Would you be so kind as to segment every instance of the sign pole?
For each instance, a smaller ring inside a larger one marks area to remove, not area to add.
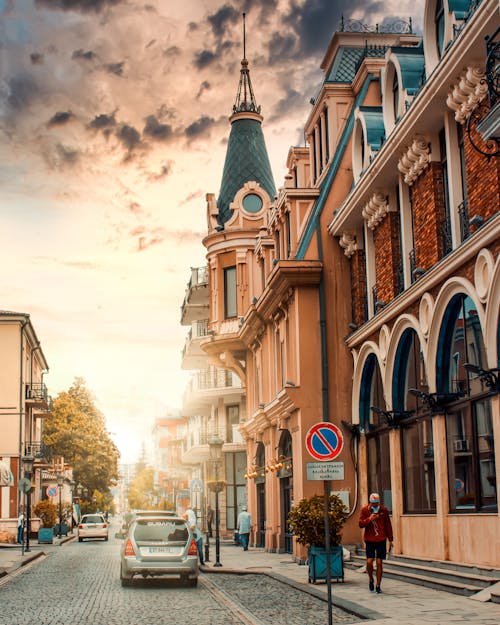
[[[329,502],[330,482],[326,479],[324,482],[324,509],[325,531],[326,568],[327,597],[328,605],[328,625],[332,625],[332,599],[331,576],[331,564],[330,541],[329,514]]]

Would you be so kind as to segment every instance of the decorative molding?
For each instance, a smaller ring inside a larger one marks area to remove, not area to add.
[[[455,112],[455,120],[463,125],[467,119],[485,97],[488,93],[488,86],[484,70],[476,66],[469,66],[457,85],[455,85],[449,93],[446,102],[447,106]]]
[[[374,193],[363,209],[362,214],[367,223],[368,227],[373,230],[381,223],[387,214],[389,209],[388,204],[388,199],[387,195],[379,191]]]
[[[343,232],[339,240],[339,244],[344,250],[344,254],[349,258],[351,258],[353,254],[357,251],[357,243],[355,233]]]
[[[414,139],[411,145],[403,155],[397,165],[398,170],[404,175],[404,181],[411,186],[428,166],[430,159],[430,146],[425,137],[417,136]]]

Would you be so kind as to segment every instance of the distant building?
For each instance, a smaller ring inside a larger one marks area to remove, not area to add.
[[[29,314],[4,311],[0,311],[0,347],[2,354],[0,372],[0,465],[3,478],[0,484],[0,528],[15,527],[20,506],[25,506],[26,502],[25,494],[19,491],[19,481],[24,478],[30,479],[34,487],[30,500],[34,503],[42,498],[42,469],[48,465],[47,460],[48,451],[44,448],[42,436],[44,419],[51,416],[52,401],[44,381],[44,376],[48,371],[48,365]],[[8,519],[15,520],[14,526]]]

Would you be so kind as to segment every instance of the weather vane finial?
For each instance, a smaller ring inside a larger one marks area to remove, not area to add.
[[[243,13],[243,58],[246,59],[246,34],[245,23],[246,13]]]

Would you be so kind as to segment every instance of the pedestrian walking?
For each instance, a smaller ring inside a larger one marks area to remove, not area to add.
[[[23,543],[24,535],[24,518],[25,520],[24,512],[22,507],[20,507],[19,512],[19,514],[17,524],[17,541],[18,545]]]
[[[214,511],[211,507],[209,503],[207,506],[207,523],[208,535],[211,539],[212,535],[212,525],[214,518]]]
[[[383,569],[382,561],[386,559],[387,551],[387,539],[389,542],[389,551],[393,547],[393,531],[388,509],[380,503],[380,497],[378,493],[372,493],[369,497],[369,504],[363,507],[360,513],[359,522],[359,527],[364,529],[364,539],[366,550],[366,568],[369,578],[369,590],[373,592],[381,593],[381,584]],[[374,583],[373,574],[374,566],[373,568],[374,558],[376,561],[376,586]]]
[[[252,523],[250,514],[247,510],[247,506],[244,505],[241,512],[239,513],[237,521],[237,528],[239,536],[240,541],[244,551],[248,550],[249,538]]]
[[[195,539],[196,544],[198,552],[199,562],[202,565],[204,565],[203,551],[203,537],[202,533],[197,524],[197,519],[196,514],[192,508],[188,507],[185,511],[183,515],[187,522],[189,527],[192,532]]]

